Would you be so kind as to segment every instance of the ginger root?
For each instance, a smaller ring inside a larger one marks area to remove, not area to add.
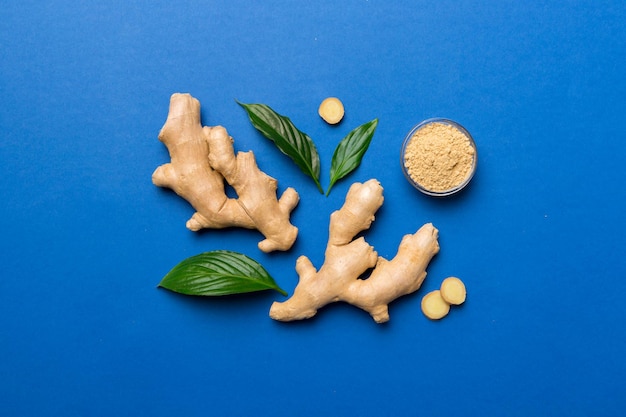
[[[289,321],[310,318],[322,307],[332,302],[345,301],[368,312],[377,323],[389,321],[388,304],[395,299],[418,290],[426,276],[426,268],[431,259],[439,250],[437,229],[430,223],[423,226],[414,234],[404,236],[399,246],[397,255],[390,261],[378,256],[374,249],[361,237],[354,239],[357,234],[369,228],[374,218],[375,213],[383,204],[382,187],[378,181],[373,179],[363,183],[355,183],[350,187],[343,207],[330,216],[329,237],[323,265],[318,272],[306,256],[301,256],[296,263],[296,270],[299,276],[299,282],[292,297],[284,302],[274,302],[270,310],[270,315],[274,320]],[[360,279],[361,275],[371,268],[375,268],[367,279]]]
[[[257,245],[262,251],[289,250],[297,237],[298,229],[290,223],[290,214],[299,201],[298,193],[292,188],[287,188],[279,200],[276,195],[277,181],[259,170],[252,151],[235,153],[232,139],[222,126],[210,127],[201,125],[200,102],[190,95],[176,93],[171,96],[168,117],[159,134],[159,140],[166,145],[172,161],[159,167],[152,174],[152,180],[155,185],[172,189],[180,196],[189,202],[196,211],[187,223],[187,228],[193,231],[208,228],[240,227],[259,230],[266,238]],[[226,197],[224,180],[237,192],[237,199]]]

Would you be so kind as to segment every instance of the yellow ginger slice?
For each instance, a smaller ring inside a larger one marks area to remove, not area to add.
[[[424,296],[421,303],[421,308],[425,316],[432,320],[436,320],[440,319],[444,317],[448,314],[450,309],[450,305],[444,300],[441,294],[440,290],[434,290]]]
[[[319,107],[318,113],[323,120],[330,124],[335,124],[339,123],[342,119],[344,115],[344,107],[342,103],[338,98],[334,97],[328,97],[322,101]]]
[[[447,277],[442,283],[440,288],[441,296],[448,304],[456,305],[460,305],[465,301],[466,297],[466,289],[464,284],[459,278],[455,277]]]

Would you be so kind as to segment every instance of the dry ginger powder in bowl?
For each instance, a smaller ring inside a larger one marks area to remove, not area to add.
[[[406,142],[403,161],[406,174],[424,193],[436,195],[448,195],[460,190],[470,180],[475,168],[476,149],[472,139],[468,135],[451,123],[433,121],[417,127],[412,135]]]

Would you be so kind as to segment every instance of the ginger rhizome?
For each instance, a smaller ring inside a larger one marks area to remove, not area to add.
[[[418,290],[426,276],[426,268],[431,259],[439,250],[437,229],[430,223],[424,225],[415,234],[403,236],[396,256],[390,261],[378,256],[376,251],[361,237],[355,239],[356,235],[369,228],[374,219],[374,215],[383,203],[383,189],[379,182],[373,179],[363,183],[355,183],[350,187],[343,207],[330,215],[329,238],[325,253],[324,263],[318,272],[306,256],[299,257],[296,263],[296,270],[299,276],[299,282],[292,297],[284,302],[276,302],[271,306],[270,315],[274,320],[289,321],[311,318],[322,307],[332,302],[343,301],[358,307],[368,312],[377,323],[389,321],[388,304],[395,299]],[[362,274],[374,267],[368,279],[361,279]]]
[[[176,93],[171,96],[168,117],[159,134],[159,140],[164,143],[170,154],[171,162],[158,167],[151,177],[155,185],[172,189],[180,196],[189,202],[196,211],[187,222],[187,228],[193,231],[208,228],[240,227],[259,230],[266,238],[257,245],[262,251],[287,250],[293,245],[299,230],[290,223],[290,214],[299,201],[298,193],[292,188],[287,188],[281,198],[277,199],[277,181],[260,170],[251,151],[235,153],[232,139],[222,126],[209,127],[201,125],[200,102],[190,95]],[[224,181],[231,185],[239,198],[230,198],[226,195]]]

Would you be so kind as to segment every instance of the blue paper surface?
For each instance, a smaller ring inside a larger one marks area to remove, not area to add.
[[[0,197],[0,414],[8,416],[207,416],[364,416],[397,415],[617,416],[625,413],[626,346],[624,184],[626,73],[626,4],[618,1],[520,2],[384,1],[178,1],[38,2],[6,0],[0,10]],[[402,237],[430,221],[439,229],[441,250],[431,263],[422,289],[391,304],[389,324],[377,325],[365,312],[345,304],[328,305],[309,321],[276,323],[267,314],[272,301],[285,299],[277,292],[213,299],[186,297],[156,288],[161,278],[182,259],[212,249],[236,250],[257,259],[290,295],[297,283],[295,259],[306,254],[319,269],[323,261],[329,214],[341,206],[350,183],[376,178],[383,184],[385,201],[366,237],[382,257],[392,258]],[[189,92],[200,100],[204,125],[225,125],[240,151],[254,150],[261,168],[279,181],[279,192],[294,186],[302,198],[291,219],[300,230],[296,245],[287,253],[262,254],[257,248],[259,232],[234,229],[193,233],[184,227],[194,210],[181,198],[150,183],[153,170],[170,159],[157,135],[166,118],[171,93]],[[437,199],[419,194],[404,180],[398,160],[403,137],[414,125],[429,117],[447,117],[460,123],[473,135],[478,147],[478,171],[467,189],[453,198]],[[253,128],[236,101],[266,103],[289,118],[316,142],[322,162],[322,186],[328,187],[331,155],[340,139],[356,126],[378,117],[379,125],[362,165],[324,197],[308,177]],[[420,299],[450,275],[462,277],[468,288],[468,300],[439,322],[428,321],[420,312]],[[339,126],[329,127],[316,114],[320,101],[335,95],[345,104],[346,116]]]

